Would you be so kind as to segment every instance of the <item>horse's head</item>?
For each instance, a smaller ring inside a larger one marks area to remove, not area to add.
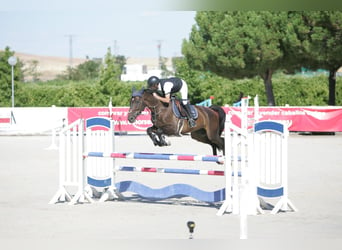
[[[135,90],[134,86],[132,89],[132,95],[130,103],[130,108],[128,114],[128,121],[131,123],[135,122],[136,118],[138,117],[145,108],[146,106],[143,100],[144,88],[143,88],[140,90]]]

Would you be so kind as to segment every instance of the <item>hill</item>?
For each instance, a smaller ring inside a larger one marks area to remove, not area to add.
[[[69,58],[65,57],[43,56],[39,55],[35,55],[24,53],[19,53],[19,52],[14,54],[25,64],[24,69],[26,69],[31,66],[33,61],[37,61],[38,63],[37,68],[37,72],[40,74],[39,79],[43,81],[50,80],[54,79],[57,75],[62,74],[67,68],[70,64],[69,63]],[[86,61],[86,59],[74,58],[73,59],[73,66],[76,66]],[[26,80],[30,80],[29,77],[28,79],[24,79]]]
[[[40,80],[45,81],[54,79],[58,75],[63,73],[67,68],[70,64],[68,57],[62,57],[46,56],[36,55],[25,53],[18,52],[14,54],[25,64],[24,69],[28,69],[32,64],[33,60],[38,62],[37,68],[37,72],[40,74],[39,77]],[[128,57],[126,60],[127,64],[135,64],[146,65],[148,69],[157,69],[159,63],[158,58],[132,58]],[[74,67],[85,62],[88,59],[73,58],[73,65]],[[168,57],[165,63],[168,68],[172,68],[172,59]],[[25,81],[30,81],[32,77],[25,77]]]

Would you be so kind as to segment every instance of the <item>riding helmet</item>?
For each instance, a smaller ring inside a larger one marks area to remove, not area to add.
[[[160,79],[159,78],[155,76],[150,76],[152,77],[149,77],[147,81],[148,87],[151,87],[159,83],[160,81]]]

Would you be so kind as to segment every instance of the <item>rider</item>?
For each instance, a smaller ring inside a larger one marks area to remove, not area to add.
[[[190,104],[188,98],[188,90],[187,83],[182,79],[175,77],[170,78],[166,79],[159,79],[159,78],[155,76],[151,76],[147,81],[148,84],[148,88],[155,90],[158,90],[162,92],[162,96],[158,95],[157,93],[153,93],[154,97],[161,101],[165,103],[169,103],[170,101],[171,94],[175,93],[180,92],[182,100],[182,102],[185,108],[187,117],[189,121],[189,126],[191,127],[195,127],[196,123],[192,117],[191,114]]]

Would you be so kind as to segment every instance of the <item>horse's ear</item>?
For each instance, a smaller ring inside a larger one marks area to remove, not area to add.
[[[141,90],[136,90],[134,86],[132,88],[132,97],[136,97],[137,96],[141,97],[143,94],[145,90],[144,91],[144,87],[143,86]]]
[[[145,89],[143,86],[140,91],[138,91],[140,94],[141,95],[144,93]]]

